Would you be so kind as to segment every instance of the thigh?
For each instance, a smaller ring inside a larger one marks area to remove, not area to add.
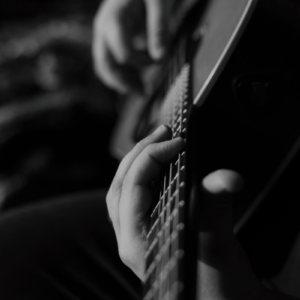
[[[47,201],[43,201],[40,205],[30,206],[2,214],[0,220],[0,300],[15,299],[21,300],[26,299],[139,299],[140,282],[137,278],[119,259],[116,241],[112,226],[109,221],[105,203],[105,192],[96,192]]]

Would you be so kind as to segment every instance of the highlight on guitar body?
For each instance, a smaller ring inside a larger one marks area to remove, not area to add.
[[[134,111],[135,116],[125,116],[131,122],[129,126],[121,124],[115,135],[123,137],[117,146],[115,137],[113,145],[119,151],[124,143],[124,135],[130,138],[133,144],[147,135],[161,124],[169,125],[173,133],[173,138],[180,136],[186,140],[186,149],[165,168],[153,189],[157,200],[154,204],[150,216],[150,228],[148,234],[148,250],[145,257],[146,268],[143,300],[151,300],[196,299],[197,268],[197,224],[201,200],[199,194],[199,183],[204,176],[218,168],[227,168],[237,170],[251,185],[243,193],[243,201],[234,205],[234,220],[235,232],[240,239],[241,244],[249,238],[249,227],[257,210],[267,202],[267,196],[295,155],[300,146],[300,122],[295,112],[300,109],[298,102],[293,100],[297,90],[289,84],[300,79],[295,66],[300,66],[299,49],[295,47],[300,37],[296,30],[284,37],[284,47],[278,46],[277,33],[281,30],[291,32],[291,25],[287,23],[281,9],[285,4],[277,5],[267,0],[203,0],[197,2],[183,22],[173,43],[169,55],[160,68],[154,91],[147,101],[135,107],[141,107],[139,111],[134,110],[131,103],[130,112]],[[251,259],[262,260],[255,247],[248,254]],[[264,276],[264,268],[253,268],[260,277]],[[251,231],[251,235],[259,235],[258,231]],[[281,74],[288,74],[284,79]],[[278,57],[284,57],[279,62]]]

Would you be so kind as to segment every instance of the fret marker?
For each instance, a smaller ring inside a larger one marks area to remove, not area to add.
[[[185,186],[185,183],[183,182],[181,182],[179,187],[181,188]]]
[[[180,231],[183,230],[185,226],[183,225],[185,224],[181,223],[177,225],[176,228],[179,232]]]
[[[175,256],[180,259],[184,256],[184,251],[182,250],[178,250],[175,252]]]
[[[186,203],[182,200],[181,200],[178,205],[180,206],[178,207],[183,207],[185,204]]]

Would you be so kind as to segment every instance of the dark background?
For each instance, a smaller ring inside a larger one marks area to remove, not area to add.
[[[92,22],[100,1],[67,0],[49,1],[12,0],[0,2],[0,208],[3,210],[53,196],[92,189],[107,187],[110,183],[118,163],[108,154],[108,143],[117,115],[116,111],[117,95],[102,84],[94,75],[91,56]]]

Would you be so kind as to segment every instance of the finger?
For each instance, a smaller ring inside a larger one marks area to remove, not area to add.
[[[126,175],[133,162],[136,158],[148,145],[170,139],[172,135],[171,130],[167,125],[161,125],[155,132],[147,137],[143,140],[138,143],[125,157],[122,161],[120,165],[114,178],[108,193],[107,200],[107,204],[110,217],[113,222],[115,230],[118,235],[119,231],[119,202],[122,190],[123,182]]]
[[[144,150],[135,160],[129,170],[125,178],[119,207],[120,223],[120,234],[118,239],[119,251],[123,261],[141,278],[144,272],[144,268],[145,264],[144,257],[147,245],[146,237],[148,230],[148,219],[147,215],[151,206],[153,199],[152,191],[149,186],[162,169],[163,165],[168,162],[178,154],[183,148],[185,144],[181,137],[173,140],[149,145]]]
[[[166,51],[167,46],[169,37],[168,19],[168,1],[156,0],[144,0],[146,7],[146,19],[147,17],[146,23],[148,39],[148,49],[151,57],[155,60],[160,60],[164,55]]]
[[[149,145],[145,149],[136,159],[130,168],[127,175],[127,180],[129,180],[132,185],[140,185],[147,186],[154,180],[161,170],[164,164],[168,162],[174,158],[184,147],[185,143],[181,137],[168,141],[163,142]]]
[[[107,44],[111,51],[117,63],[121,64],[125,64],[129,62],[132,55],[133,49],[131,43],[131,38],[129,34],[128,30],[126,30],[126,24],[123,24],[121,19],[120,13],[109,21],[109,31],[105,33],[106,37]]]
[[[122,200],[121,198],[120,209],[123,213],[124,224],[128,224],[129,226],[134,226],[142,223],[152,203],[152,193],[150,187],[151,182],[156,179],[165,164],[173,159],[184,148],[185,144],[184,140],[180,137],[172,140],[153,144],[146,147],[135,160],[127,173],[123,183]],[[127,232],[130,232],[129,228]]]
[[[221,169],[207,175],[202,182],[202,194],[203,196],[201,226],[200,230],[210,234],[217,239],[224,240],[232,236],[232,201],[233,195],[240,191],[243,186],[243,178],[236,172],[231,170]]]
[[[116,63],[108,47],[105,42],[100,38],[93,46],[93,56],[95,60],[95,72],[104,83],[111,88],[116,90],[122,94],[126,94],[132,91],[137,91],[141,93],[143,89],[141,80],[137,71],[133,68],[125,66],[121,66]]]
[[[127,154],[121,162],[111,185],[110,190],[115,190],[120,194],[123,183],[125,176],[127,173],[133,162],[140,153],[149,145],[153,143],[164,141],[170,139],[172,136],[172,132],[169,127],[165,125],[161,125],[150,135],[136,144],[134,148]]]
[[[117,182],[116,184],[123,184],[123,181],[129,169],[134,161],[146,147],[150,145],[150,144],[162,142],[168,140],[172,137],[172,133],[171,129],[167,126],[165,125],[161,125],[150,135],[138,143],[136,145],[126,156],[122,161],[120,165],[116,174],[115,178]]]
[[[110,22],[109,30],[109,34],[106,34],[106,38],[107,44],[109,48],[116,63],[123,66],[128,65],[134,66],[140,69],[142,67],[150,64],[151,60],[146,51],[140,51],[138,47],[139,47],[141,43],[137,36],[131,36],[130,31],[126,26],[126,20],[120,20],[118,21]]]

